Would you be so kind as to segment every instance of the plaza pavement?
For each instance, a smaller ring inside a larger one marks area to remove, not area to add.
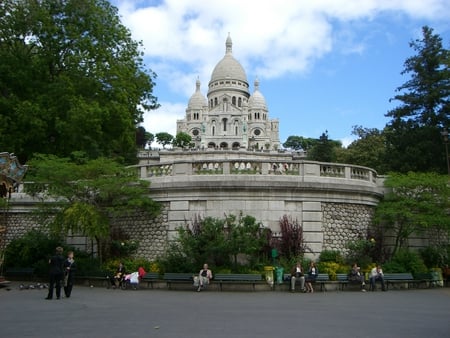
[[[8,291],[4,288],[0,289],[0,338],[23,337],[128,337],[151,338],[230,337],[240,338],[305,337],[413,337],[439,338],[450,337],[450,288],[443,288],[412,290],[396,290],[385,292],[332,291],[307,294],[276,291],[226,291],[222,292],[207,290],[202,292],[141,289],[137,290],[115,290],[99,287],[75,286],[71,298],[45,300],[47,289],[19,290],[18,283],[14,282]]]

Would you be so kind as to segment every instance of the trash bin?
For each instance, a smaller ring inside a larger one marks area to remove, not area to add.
[[[264,269],[265,274],[265,278],[267,282],[269,285],[273,285],[274,280],[273,271],[275,269],[271,266],[265,266]]]
[[[276,276],[276,278],[277,284],[281,284],[283,283],[284,269],[283,267],[279,267],[279,266],[275,268]]]

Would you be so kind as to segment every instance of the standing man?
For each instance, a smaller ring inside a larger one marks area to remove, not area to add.
[[[49,271],[50,279],[48,295],[45,299],[49,300],[53,298],[53,289],[56,288],[56,295],[57,299],[60,299],[61,288],[61,284],[63,277],[63,270],[64,258],[62,255],[64,248],[57,246],[55,255],[50,258],[49,263]]]

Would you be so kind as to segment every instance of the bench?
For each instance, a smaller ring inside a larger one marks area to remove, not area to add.
[[[314,281],[311,281],[312,284],[319,284],[320,286],[320,291],[326,291],[325,283],[330,282],[329,275],[325,273],[319,273]],[[308,275],[305,275],[305,283],[309,282],[308,281]]]
[[[75,274],[75,280],[85,282],[83,283],[89,286],[99,284],[101,284],[101,286],[105,286],[108,288],[111,286],[110,279],[108,275],[111,273],[104,271],[106,272],[102,272],[94,273],[90,275],[79,275]]]
[[[432,274],[431,272],[428,272],[424,273],[418,273],[414,275],[414,283],[417,288],[421,288],[419,287],[423,284],[425,287],[429,288],[433,286],[434,279]]]
[[[163,278],[163,279],[167,284],[167,286],[170,290],[171,288],[172,283],[184,283],[189,282],[193,283],[193,274],[191,273],[164,273]]]
[[[387,290],[388,290],[390,285],[399,284],[407,284],[407,285],[409,289],[411,285],[414,285],[414,278],[411,273],[384,273],[384,278],[386,289]]]
[[[0,276],[0,288],[4,287],[9,286],[11,282],[7,280],[2,276]]]
[[[442,269],[442,273],[443,277],[444,286],[449,286],[450,282],[450,268],[446,267]]]
[[[214,281],[218,283],[220,291],[222,291],[222,284],[251,284],[253,288],[253,291],[255,291],[255,284],[267,284],[263,279],[261,274],[216,274],[214,277]]]
[[[11,277],[15,278],[19,278],[21,279],[25,278],[30,281],[33,279],[35,269],[34,268],[26,267],[19,267],[15,268],[7,268],[5,271],[5,275],[7,278],[11,278]]]
[[[344,290],[349,284],[352,285],[358,285],[359,287],[360,290],[362,286],[362,285],[361,281],[353,279],[349,279],[349,275],[344,273],[337,273],[336,275],[336,279],[339,284],[341,290]]]
[[[146,282],[147,284],[147,288],[151,285],[152,290],[153,288],[153,283],[161,279],[159,273],[153,272],[148,272],[142,277],[141,282]]]

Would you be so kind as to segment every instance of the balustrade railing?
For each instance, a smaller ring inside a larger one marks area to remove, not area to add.
[[[376,184],[376,172],[369,168],[343,164],[323,163],[311,161],[271,161],[254,159],[248,160],[220,160],[214,159],[212,160],[178,161],[170,164],[142,164],[135,166],[140,169],[140,174],[141,178],[145,178],[165,176],[192,175],[283,175],[306,176],[316,176],[334,178],[340,178],[365,181]]]

